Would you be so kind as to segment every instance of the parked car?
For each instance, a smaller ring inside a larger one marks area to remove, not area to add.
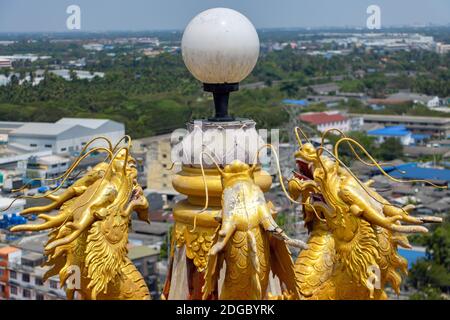
[[[47,186],[42,186],[40,187],[36,190],[40,193],[44,193],[50,190],[51,189]]]

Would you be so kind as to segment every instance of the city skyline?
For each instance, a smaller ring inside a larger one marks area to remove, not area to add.
[[[358,1],[352,0],[345,0],[338,3],[330,0],[303,1],[295,0],[284,0],[282,4],[273,0],[247,0],[243,1],[231,0],[207,0],[185,1],[179,0],[153,1],[133,0],[126,3],[115,0],[109,1],[65,0],[56,2],[55,0],[43,0],[38,3],[27,0],[0,0],[0,33],[9,32],[62,32],[69,31],[66,26],[66,21],[70,14],[65,12],[70,5],[78,5],[81,10],[81,29],[76,31],[86,32],[107,31],[145,31],[168,30],[182,30],[197,13],[212,7],[227,7],[240,11],[249,18],[258,29],[284,28],[312,28],[341,27],[365,28],[367,19],[370,15],[366,12],[368,5],[379,5],[381,12],[381,27],[406,26],[449,25],[450,2],[443,0],[431,0],[426,3],[418,0],[407,1],[367,0]]]

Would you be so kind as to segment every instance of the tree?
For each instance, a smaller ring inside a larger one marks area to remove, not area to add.
[[[299,92],[299,88],[297,84],[295,82],[291,81],[283,83],[280,87],[280,89],[283,93],[284,91],[288,97],[296,97],[297,93]]]
[[[352,138],[361,144],[366,150],[370,154],[374,157],[376,157],[375,150],[376,150],[374,142],[374,138],[369,136],[363,132],[355,131],[345,134],[349,137]],[[354,161],[356,157],[350,148],[348,143],[340,143],[338,152],[340,160],[344,161],[349,166],[353,160]],[[342,137],[339,135],[332,134],[327,137],[332,145],[336,145],[336,142]],[[352,145],[354,150],[357,152],[360,157],[366,159],[370,162],[365,155],[362,150],[359,149],[356,145]]]
[[[418,260],[411,269],[408,281],[412,286],[418,290],[418,293],[412,296],[411,299],[437,299],[441,298],[443,293],[450,294],[450,222],[446,223],[438,227],[430,234],[423,235],[421,242],[426,243],[427,253],[426,258]]]
[[[71,69],[69,72],[70,80],[72,80],[72,81],[77,79],[77,73],[73,70]]]
[[[394,138],[390,137],[392,138],[388,138],[382,143],[381,143],[378,149],[377,154],[378,158],[385,161],[391,161],[402,157],[403,153],[403,146],[400,141],[399,139]]]

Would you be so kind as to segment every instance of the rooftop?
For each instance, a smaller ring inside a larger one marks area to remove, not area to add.
[[[11,131],[9,135],[29,135],[52,136],[57,136],[64,132],[77,126],[83,127],[87,129],[97,129],[108,122],[113,120],[103,119],[96,119],[74,118],[63,118],[54,123],[44,122],[32,122],[26,123],[16,129]]]
[[[42,254],[35,252],[28,252],[22,255],[22,259],[30,261],[39,261],[43,259],[43,254]]]
[[[15,246],[24,250],[26,250],[42,254],[44,251],[44,245],[48,240],[48,234],[46,233],[39,233],[41,234],[36,234],[29,236],[24,237],[20,239],[14,243]]]
[[[403,126],[389,126],[391,127],[386,127],[369,131],[367,132],[369,135],[382,136],[386,136],[399,137],[406,136],[411,134],[412,133]]]
[[[290,99],[285,99],[282,101],[284,104],[291,105],[308,106],[309,102],[308,101],[304,99],[300,100]]]
[[[81,125],[92,129],[96,129],[103,125],[109,121],[108,119],[95,119],[75,118],[63,118],[54,123],[56,124],[73,126],[77,125]]]
[[[346,117],[338,113],[317,112],[319,113],[307,113],[300,115],[300,120],[303,121],[316,125],[343,121],[347,119]]]
[[[138,220],[132,220],[132,230],[137,233],[150,234],[155,235],[162,236],[168,233],[170,224],[168,223],[162,222],[158,222],[152,221],[149,225],[147,222]]]
[[[337,91],[339,90],[339,86],[335,83],[323,83],[325,84],[321,84],[313,85],[309,86],[312,90],[318,93],[325,92],[330,92]]]
[[[387,122],[391,121],[395,121],[401,123],[409,122],[412,123],[416,122],[416,123],[439,124],[450,124],[450,118],[435,117],[417,116],[396,115],[374,114],[350,114],[350,116],[362,117],[366,120],[373,120]]]
[[[37,163],[46,164],[54,164],[65,163],[70,162],[70,159],[68,157],[64,157],[56,155],[47,155],[49,156],[44,156],[40,157],[37,159],[36,160]]]
[[[169,140],[170,142],[172,134],[170,133],[168,134],[158,135],[154,136],[146,137],[138,139],[135,139],[132,141],[133,145],[140,146],[146,146],[151,143],[156,142],[164,141],[165,140]]]
[[[158,249],[147,246],[134,246],[129,248],[128,253],[128,257],[130,260],[134,260],[146,257],[149,256],[156,255],[160,254]]]
[[[54,136],[58,135],[72,127],[72,125],[41,122],[29,122],[31,123],[26,123],[22,126],[12,131],[11,134],[27,135],[32,134],[40,134],[44,133],[48,136]]]
[[[6,255],[11,253],[14,252],[18,251],[20,249],[11,246],[8,246],[0,248],[0,255]]]
[[[385,167],[384,170],[389,173],[393,177],[398,179],[407,180],[414,180],[421,179],[419,180],[438,181],[442,181],[450,184],[450,170],[446,169],[428,168],[418,166],[417,163],[407,163],[394,167]]]
[[[425,102],[425,103],[432,99],[434,97],[416,93],[404,92],[399,92],[389,96],[388,99],[395,100],[417,101]]]
[[[26,204],[26,200],[24,199],[17,199],[14,201],[14,198],[0,197],[0,210],[5,210],[5,208],[11,205],[11,208],[15,208],[23,206]],[[12,203],[13,201],[15,202],[13,203]],[[0,213],[1,215],[1,211]]]

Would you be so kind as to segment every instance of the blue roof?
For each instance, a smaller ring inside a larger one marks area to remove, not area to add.
[[[417,140],[422,140],[430,138],[431,136],[427,134],[413,134],[412,136],[414,140],[419,141]]]
[[[417,163],[413,162],[409,162],[411,163],[406,163],[395,166],[386,166],[382,167],[384,171],[388,172],[389,173],[394,170],[398,170],[403,171],[410,168],[417,167]],[[373,169],[376,170],[378,171],[378,169]]]
[[[402,256],[407,259],[408,263],[408,269],[410,269],[415,262],[420,259],[426,257],[426,252],[424,251],[422,251],[411,249],[398,248],[398,253]]]
[[[405,136],[410,134],[412,133],[403,126],[389,126],[391,127],[386,127],[369,131],[368,132],[369,135],[384,136],[394,136],[392,137]]]
[[[383,167],[383,169],[387,172],[393,177],[398,179],[407,180],[421,179],[425,180],[444,181],[450,184],[450,170],[448,169],[423,168],[417,166],[417,163],[407,163],[402,165],[397,166]]]
[[[297,105],[304,106],[308,106],[309,104],[309,102],[308,101],[304,99],[300,100],[290,99],[284,99],[282,102],[285,104]]]

